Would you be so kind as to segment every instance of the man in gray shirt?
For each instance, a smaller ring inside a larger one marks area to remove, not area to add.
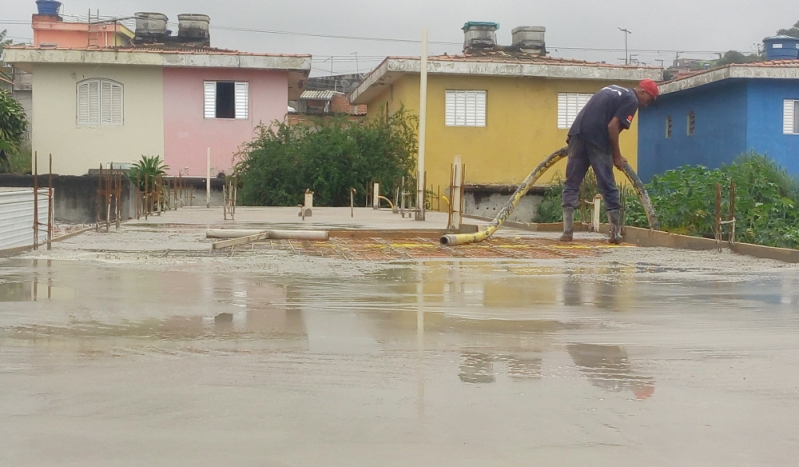
[[[593,169],[596,176],[598,189],[604,200],[609,222],[611,226],[609,242],[616,244],[621,243],[620,208],[619,195],[613,172],[614,166],[622,170],[625,161],[619,146],[619,134],[629,128],[638,108],[648,107],[658,97],[658,87],[654,81],[645,79],[633,90],[614,85],[603,88],[593,96],[577,116],[568,134],[568,148],[569,154],[563,193],[563,204],[564,231],[561,241],[573,241],[573,229],[574,211],[579,205],[579,190],[589,166]]]

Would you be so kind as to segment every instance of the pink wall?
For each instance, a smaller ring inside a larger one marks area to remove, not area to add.
[[[255,129],[262,122],[268,124],[275,120],[283,120],[287,112],[288,90],[288,73],[279,71],[197,68],[175,68],[165,67],[164,72],[164,115],[165,161],[170,167],[170,175],[176,175],[187,168],[189,176],[206,176],[206,150],[210,146],[212,157],[212,177],[220,171],[231,174],[232,158],[242,144],[253,139]],[[249,83],[249,119],[204,119],[204,81],[245,81]]]
[[[53,16],[34,15],[32,21],[32,27],[34,34],[34,46],[38,46],[43,43],[56,44],[60,47],[85,48],[90,46],[101,47],[115,46],[115,33],[123,31],[124,27],[118,24],[115,29],[114,24],[92,25],[82,23],[64,22]]]

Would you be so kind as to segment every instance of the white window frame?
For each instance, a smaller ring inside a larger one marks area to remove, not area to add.
[[[579,112],[583,109],[593,95],[589,93],[558,93],[558,129],[570,129]]]
[[[783,133],[787,135],[799,135],[799,99],[785,99],[783,109]]]
[[[99,78],[94,78],[78,82],[76,88],[76,123],[80,126],[124,126],[124,84],[112,80]]]
[[[451,127],[486,127],[487,101],[487,91],[483,90],[446,90],[445,97],[445,125]]]
[[[237,120],[244,120],[249,119],[249,82],[219,80],[221,81],[204,81],[204,119]],[[216,117],[217,111],[216,107],[217,85],[219,82],[226,83],[234,83],[234,98],[235,114],[234,118],[220,118]]]

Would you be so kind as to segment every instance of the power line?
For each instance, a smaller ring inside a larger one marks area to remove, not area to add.
[[[415,39],[411,39],[341,35],[288,31],[212,25],[209,29],[239,32],[245,32],[267,34],[348,40],[399,43],[418,44],[422,41]],[[669,53],[719,54],[727,51],[708,50],[662,49],[628,49],[629,52],[664,54]],[[624,52],[624,48],[611,48],[564,46],[547,45],[549,50],[589,51],[594,52]],[[25,25],[30,24],[29,21],[19,20],[0,20],[0,24]],[[430,44],[460,46],[462,42],[440,41],[429,41]],[[169,22],[170,25],[175,26],[179,23]],[[111,19],[114,17],[102,17]]]

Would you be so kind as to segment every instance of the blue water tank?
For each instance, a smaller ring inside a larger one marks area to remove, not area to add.
[[[38,15],[57,16],[60,7],[62,3],[58,1],[50,0],[37,0],[36,2],[38,9]]]
[[[777,35],[779,36],[768,37],[763,40],[765,48],[766,56],[766,60],[780,60],[799,59],[799,38],[797,38],[785,35]]]

